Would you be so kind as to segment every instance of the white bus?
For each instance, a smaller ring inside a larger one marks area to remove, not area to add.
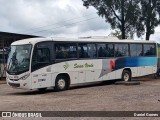
[[[146,41],[124,40],[119,40],[116,38],[109,37],[105,37],[97,38],[91,37],[89,38],[76,38],[78,39],[70,38],[38,38],[26,39],[18,41],[12,43],[7,65],[7,75],[6,79],[8,85],[18,88],[31,89],[35,89],[44,90],[49,87],[54,87],[55,91],[60,91],[68,89],[71,85],[76,84],[117,79],[121,79],[125,81],[130,81],[132,77],[137,77],[157,73],[157,44],[152,41]]]

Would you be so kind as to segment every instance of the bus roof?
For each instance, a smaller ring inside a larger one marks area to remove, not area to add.
[[[48,38],[32,38],[20,40],[14,42],[10,45],[18,45],[29,44],[33,44],[33,45],[39,42],[50,41],[57,41],[61,42],[59,41],[74,42],[108,42],[115,43],[113,42],[124,43],[157,43],[154,41],[150,41],[134,40],[127,40],[129,39],[121,40],[117,39],[119,38],[113,37],[87,37],[77,38],[73,38],[57,37],[52,38],[54,37],[50,38],[52,37]]]

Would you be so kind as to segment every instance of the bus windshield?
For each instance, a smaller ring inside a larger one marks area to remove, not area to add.
[[[10,74],[19,74],[25,72],[29,70],[30,61],[30,57],[32,45],[30,44],[26,44],[28,45],[15,45],[11,46],[11,51],[10,51],[7,63],[8,65],[7,72]]]

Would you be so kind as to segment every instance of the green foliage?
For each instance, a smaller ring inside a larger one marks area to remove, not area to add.
[[[122,39],[122,36],[120,31],[116,30],[112,32],[108,35],[112,37],[118,37],[116,38]],[[126,34],[125,38],[128,39],[133,39],[133,36],[127,36]]]
[[[151,34],[154,34],[155,30],[154,32],[155,27],[159,25],[160,21],[160,0],[141,0],[141,6],[142,12],[141,19],[143,22],[141,23],[145,26],[146,30],[146,40],[149,40]]]
[[[139,23],[139,17],[141,14],[141,12],[139,8],[140,1],[138,0],[82,0],[84,4],[83,5],[87,7],[91,6],[95,7],[98,11],[98,15],[106,18],[106,22],[110,23],[112,29],[116,29],[120,30],[122,35],[122,39],[125,39],[127,35],[132,37],[134,33],[137,33],[138,38],[139,37],[143,34],[144,30],[143,26]]]
[[[160,0],[81,0],[83,1],[83,5],[87,7],[92,6],[96,8],[98,12],[97,12],[99,16],[104,17],[105,17],[107,23],[108,22],[111,26],[111,28],[115,30],[116,29],[120,31],[121,31],[121,35],[122,39],[128,38],[126,37],[132,38],[135,33],[136,33],[138,37],[141,37],[145,32],[146,30],[146,39],[149,39],[150,35],[154,33],[154,30],[157,25],[160,24]]]
[[[122,35],[121,35],[120,31],[116,30],[116,31],[110,33],[112,34],[109,34],[109,36],[116,37],[120,39],[122,39]]]

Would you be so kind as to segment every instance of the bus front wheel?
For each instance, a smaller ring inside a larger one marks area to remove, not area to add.
[[[131,81],[131,72],[127,70],[124,70],[122,74],[122,80],[126,82]]]
[[[65,76],[61,75],[59,76],[57,76],[55,83],[55,89],[54,87],[55,91],[62,91],[67,89],[67,80]]]

